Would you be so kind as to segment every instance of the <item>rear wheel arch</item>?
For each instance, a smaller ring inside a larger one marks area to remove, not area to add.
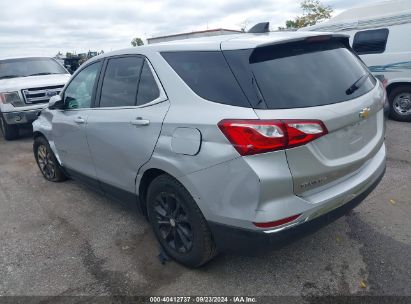
[[[139,184],[138,193],[140,200],[140,204],[141,210],[146,217],[147,215],[147,200],[146,202],[147,193],[149,186],[154,179],[159,176],[165,174],[171,175],[165,171],[157,168],[150,168],[144,172]]]
[[[147,186],[146,198],[147,214],[147,218],[152,225],[155,234],[161,245],[168,254],[182,264],[191,267],[199,267],[214,257],[217,253],[217,249],[210,229],[207,221],[190,192],[180,181],[171,175],[166,173],[162,174],[159,170],[150,176],[156,175]],[[160,207],[164,212],[157,211]],[[170,230],[167,232],[167,226]]]
[[[191,186],[184,178],[176,178],[177,174],[172,174],[177,172],[160,169],[157,167],[152,167],[145,170],[137,185],[137,192],[139,199],[140,209],[145,217],[147,214],[147,195],[148,189],[152,181],[161,175],[167,175],[174,179],[184,187],[191,195],[203,214],[207,214],[209,210],[205,210],[204,207],[200,204],[199,200],[200,196],[196,189]]]

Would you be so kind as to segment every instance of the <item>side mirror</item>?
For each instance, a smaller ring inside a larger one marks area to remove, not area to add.
[[[63,109],[64,105],[64,102],[60,95],[56,95],[51,97],[48,104],[48,108],[52,110],[55,109]]]

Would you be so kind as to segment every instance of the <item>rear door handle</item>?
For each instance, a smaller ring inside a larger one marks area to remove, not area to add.
[[[130,122],[132,125],[139,126],[147,126],[151,123],[150,122],[149,120],[142,119],[141,117],[137,117],[136,119]]]
[[[74,119],[74,123],[75,122],[79,124],[81,124],[85,123],[85,119],[81,117],[78,117]]]

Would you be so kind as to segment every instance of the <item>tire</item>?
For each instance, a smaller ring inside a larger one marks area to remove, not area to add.
[[[61,182],[67,179],[64,173],[62,168],[55,157],[53,152],[49,145],[48,141],[43,137],[41,136],[34,139],[33,150],[35,158],[41,172],[46,180],[53,182]]]
[[[206,220],[192,197],[182,184],[167,174],[159,176],[153,180],[149,186],[147,194],[147,203],[148,217],[157,238],[167,254],[178,262],[186,266],[194,268],[204,264],[213,258],[216,254],[216,248]]]
[[[411,122],[411,85],[403,85],[395,88],[391,91],[388,97],[390,105],[390,111],[389,116],[393,119],[399,121]],[[403,99],[403,103],[401,108],[401,99]],[[405,109],[406,106],[409,109]]]
[[[5,120],[1,114],[0,117],[0,131],[2,134],[4,139],[7,140],[11,140],[15,139],[19,136],[18,127],[11,125],[7,124]]]

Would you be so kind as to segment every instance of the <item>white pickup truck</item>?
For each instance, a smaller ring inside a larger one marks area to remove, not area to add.
[[[25,58],[4,59],[0,60],[0,132],[7,141],[18,137],[18,130],[20,126],[30,125],[37,117],[37,113],[46,106],[50,98],[59,93],[70,78],[70,75],[65,68],[52,58],[42,57],[31,57]]]

